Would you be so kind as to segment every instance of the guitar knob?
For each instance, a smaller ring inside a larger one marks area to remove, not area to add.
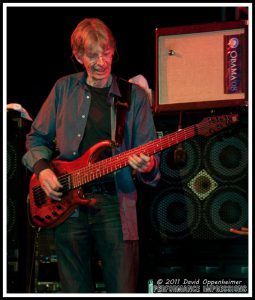
[[[56,204],[56,208],[59,210],[61,210],[63,207],[62,206],[58,204],[57,206]]]

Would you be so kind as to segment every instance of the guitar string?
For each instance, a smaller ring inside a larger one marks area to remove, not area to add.
[[[169,139],[172,137],[171,142],[174,141],[173,135],[175,134],[177,136],[177,131],[176,133],[167,135],[167,136],[161,138],[150,142],[149,144],[143,145],[136,148],[138,155],[144,147],[146,151],[144,153],[149,155],[154,153],[154,154],[167,148],[171,146]],[[97,174],[95,177],[94,172],[103,164],[107,164],[107,170],[103,169],[99,176],[106,171],[106,174],[111,173],[108,170],[108,166],[112,168],[112,164],[110,165],[111,160],[116,160],[116,156],[114,156],[109,159],[97,162],[97,163],[89,165],[87,172],[85,178],[90,178],[90,180],[92,175],[93,180],[97,178]],[[69,182],[70,177],[73,180],[72,176],[78,177],[78,182],[75,184],[81,184],[81,175],[84,176],[85,168],[81,168],[80,170],[69,173],[71,174],[66,174],[59,177],[59,179],[63,185]],[[198,127],[201,123],[190,126],[182,130],[181,132],[184,136],[181,141],[187,139],[186,134],[192,133],[188,138],[192,138],[191,137],[202,133],[198,133]],[[135,149],[134,149],[131,149],[124,154],[122,153],[119,160],[122,164],[127,165],[127,159],[130,152],[135,152]],[[41,192],[38,193],[42,196],[42,194],[45,195],[45,193],[40,186],[38,188],[34,187],[36,189],[41,188]],[[229,119],[227,115],[227,124],[222,127],[227,127],[228,123],[235,123],[233,122],[229,122],[230,118]],[[181,142],[176,137],[175,139],[176,143]],[[223,128],[217,127],[218,131]],[[209,132],[208,135],[212,134],[214,132]],[[116,170],[116,163],[113,169]],[[156,143],[157,148],[153,147]],[[159,150],[159,144],[162,145]],[[87,173],[92,172],[92,174],[87,174]],[[180,137],[180,132],[178,132],[178,133]],[[85,184],[86,182],[82,183]],[[72,187],[75,188],[75,186]],[[77,182],[77,177],[76,180]]]
[[[106,164],[106,166],[103,171],[99,173],[99,177],[102,176],[102,173],[106,173],[105,175],[114,171],[115,171],[118,165],[123,165],[123,163],[127,164],[127,159],[129,156],[130,152],[134,152],[134,150],[136,150],[137,153],[142,152],[142,149],[145,148],[149,154],[152,154],[160,151],[168,146],[169,146],[169,140],[172,135],[172,137],[171,142],[175,141],[179,142],[177,138],[175,136],[173,139],[173,134],[168,135],[160,139],[151,141],[151,142],[146,145],[142,145],[134,149],[131,149],[127,151],[123,154],[116,155],[106,160],[100,161],[90,166],[92,167],[85,170],[84,168],[80,170],[82,172],[77,172],[77,176],[80,177],[81,173],[85,174],[83,172],[88,171],[85,176],[85,177],[89,177],[89,181],[93,180],[98,178],[98,176],[94,174],[97,173],[99,168],[102,164]],[[186,138],[188,131],[182,133],[185,139]],[[113,160],[117,160],[117,161],[113,166],[112,161]],[[113,170],[108,171],[108,168],[111,168],[114,167]],[[159,148],[160,144],[160,149],[155,150],[155,148]],[[91,170],[92,174],[88,174]],[[118,156],[120,156],[120,158],[118,161]],[[176,135],[177,135],[177,133],[173,133]],[[78,185],[79,183],[79,178],[78,180]],[[158,147],[155,147],[156,144]],[[194,130],[192,130],[193,134]],[[95,178],[92,177],[95,176]]]
[[[136,154],[143,152],[143,148],[147,149],[148,154],[154,154],[163,150],[169,146],[169,142],[170,137],[172,142],[178,143],[186,139],[187,139],[187,134],[191,134],[188,138],[190,138],[196,134],[195,129],[203,123],[204,127],[206,125],[210,127],[209,122],[204,121],[181,130],[152,141],[146,144],[133,149],[131,149],[125,152],[87,166],[64,175],[59,176],[58,178],[64,186],[69,182],[70,176],[73,182],[71,189],[70,187],[66,190],[74,189],[82,185],[92,181],[98,178],[113,172],[118,169],[117,164],[115,164],[113,170],[109,171],[108,168],[113,167],[111,161],[116,160],[119,156],[120,158],[118,163],[124,167],[127,165],[127,159],[129,156],[130,152],[137,152]],[[45,194],[45,193],[40,186],[36,186],[33,191],[37,192],[37,196],[41,196]],[[103,171],[99,175],[95,175],[96,171],[101,168],[104,163],[107,166],[106,170],[105,165]],[[219,124],[219,117],[211,117],[210,122],[214,120]],[[161,148],[156,150],[155,149],[155,143],[158,147],[158,144],[161,144]],[[229,120],[228,116],[223,117]],[[223,128],[217,128],[217,130],[221,130]],[[182,138],[179,141],[178,136]],[[224,128],[225,127],[229,124],[225,124]],[[86,175],[83,174],[86,173]]]
[[[79,178],[87,179],[82,184],[92,181],[103,175],[105,175],[115,171],[116,169],[116,164],[114,165],[114,169],[110,171],[107,170],[100,173],[99,176],[95,175],[95,171],[100,168],[102,164],[106,164],[107,168],[112,167],[111,160],[116,160],[117,155],[107,159],[90,165],[85,168],[82,168],[78,171],[71,172],[68,174],[60,175],[59,179],[63,185],[69,182],[70,175],[75,183],[71,188],[77,188],[81,183]],[[172,136],[177,135],[177,131],[176,133],[170,134],[169,135],[156,140],[151,141],[148,145],[142,145],[136,148],[139,153],[143,147],[147,149],[149,153],[155,153],[169,146],[169,138],[171,138],[171,142],[175,141],[179,142],[180,141]],[[134,152],[135,149],[131,149],[126,152],[119,155],[123,156],[119,160],[119,164],[127,163],[126,161],[129,155],[129,152]],[[39,197],[45,194],[45,193],[39,185],[32,190],[37,192],[36,196]],[[184,130],[181,135],[178,131],[179,136],[183,135],[185,139],[187,134],[193,128],[194,130],[194,125]],[[156,151],[154,144],[161,144],[160,150]],[[84,174],[85,170],[86,172],[85,178],[84,178]],[[38,191],[39,189],[39,195],[37,190]],[[79,177],[77,178],[74,177]]]
[[[92,181],[98,178],[113,172],[118,168],[116,162],[112,171],[108,171],[109,166],[112,166],[111,160],[118,160],[118,165],[119,164],[124,167],[127,165],[127,159],[129,156],[130,152],[138,152],[135,154],[139,154],[139,152],[143,152],[142,150],[143,148],[147,149],[147,154],[154,154],[161,151],[170,146],[169,145],[170,139],[176,143],[180,142],[177,136],[181,137],[181,141],[187,139],[187,134],[192,134],[188,138],[189,138],[195,135],[195,129],[199,124],[201,128],[201,124],[202,122],[191,126],[158,139],[152,141],[145,145],[142,145],[136,148],[126,151],[125,154],[119,154],[104,160],[97,162],[86,167],[67,174],[62,175],[58,178],[65,188],[66,184],[70,183],[69,179],[71,178],[73,183],[71,188],[67,186],[67,190],[74,189],[82,185]],[[41,187],[42,186],[37,186],[32,190],[37,193],[36,196],[40,198],[45,196],[45,193]],[[106,164],[107,167],[104,166],[103,171],[97,175],[95,175],[101,167]],[[155,150],[155,143],[158,147],[159,143],[161,145],[160,149]],[[215,117],[214,119],[219,123],[219,118]],[[117,159],[120,155],[120,160]],[[217,128],[219,130],[223,128]]]
[[[123,157],[118,160],[118,156],[117,155],[110,158],[109,160],[105,161],[101,161],[97,164],[92,165],[90,170],[86,170],[82,169],[77,175],[78,179],[74,177],[74,182],[75,180],[77,185],[80,185],[80,177],[84,180],[87,176],[88,178],[88,182],[102,176],[112,172],[119,168],[118,166],[121,165],[127,165],[127,159],[129,155],[129,152],[134,152],[134,149],[131,149],[125,153],[125,155],[122,154]],[[145,146],[143,145],[137,148],[136,153],[141,152],[141,149],[146,148],[148,153],[150,154],[158,152],[166,147],[165,146],[164,142],[166,141],[167,143],[167,147],[169,144],[169,140],[170,134],[167,139],[155,140]],[[99,174],[98,171],[100,171],[101,164],[106,164],[106,166]],[[117,161],[113,166],[112,161],[113,160],[117,160]],[[84,171],[90,171],[93,173],[91,174],[87,174],[90,172],[86,172],[86,176]],[[172,140],[176,141],[177,139],[172,138],[171,142]],[[156,150],[154,149],[159,148],[159,144],[161,148]],[[186,134],[184,131],[184,135],[186,139]],[[157,147],[154,145],[157,144]],[[110,171],[107,169],[111,169]]]
[[[77,182],[73,184],[72,188],[77,188],[80,184],[79,178],[86,179],[83,185],[98,178],[102,176],[102,173],[108,174],[116,170],[116,164],[114,165],[114,169],[109,172],[107,168],[112,167],[111,161],[117,159],[120,155],[120,159],[118,160],[118,164],[123,165],[123,163],[127,166],[127,159],[129,156],[130,152],[136,152],[141,153],[143,148],[147,149],[148,153],[154,154],[163,150],[168,147],[170,142],[174,142],[177,143],[181,140],[186,139],[188,134],[193,133],[189,138],[194,135],[194,129],[195,125],[186,128],[181,131],[173,133],[163,137],[156,140],[150,141],[148,144],[139,146],[137,148],[131,149],[125,152],[95,163],[82,168],[73,172],[59,176],[58,178],[63,186],[69,183],[69,178],[72,177],[72,180]],[[39,197],[45,194],[41,186],[37,186],[32,190],[35,192],[37,197]],[[100,174],[95,176],[95,171],[100,169],[101,165],[106,165],[105,169]],[[155,144],[162,146],[155,152]],[[180,138],[180,140],[177,137],[177,133]],[[84,172],[86,174],[84,177]]]

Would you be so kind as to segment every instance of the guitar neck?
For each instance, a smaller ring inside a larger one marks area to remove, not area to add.
[[[128,164],[128,160],[130,155],[143,153],[149,156],[153,155],[166,149],[185,140],[193,137],[196,133],[195,125],[186,128],[157,139],[149,142],[148,143],[129,150],[122,153],[83,167],[81,169],[77,170],[70,174],[69,183],[69,189],[77,188],[85,184],[109,174],[127,166]]]

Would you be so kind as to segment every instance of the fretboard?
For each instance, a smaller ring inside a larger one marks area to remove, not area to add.
[[[153,155],[166,149],[187,139],[192,138],[195,134],[195,125],[186,128],[170,134],[168,134],[162,137],[124,152],[97,162],[86,166],[74,171],[74,172],[69,174],[68,183],[69,189],[77,188],[85,184],[100,178],[106,175],[116,171],[127,166],[129,157],[134,154],[138,154],[143,153],[149,156]]]

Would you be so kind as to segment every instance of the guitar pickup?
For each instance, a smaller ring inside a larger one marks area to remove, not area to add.
[[[36,186],[36,187],[33,188],[34,201],[36,206],[39,207],[45,204],[46,202],[45,194],[41,187]]]

